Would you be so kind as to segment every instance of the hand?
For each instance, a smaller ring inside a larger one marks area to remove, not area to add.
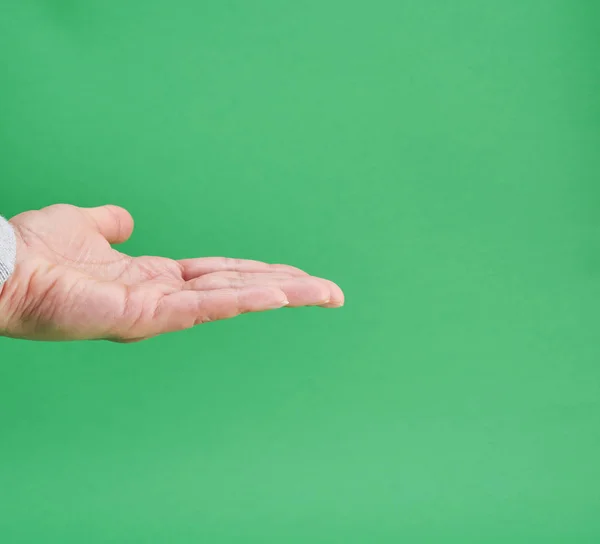
[[[124,342],[136,341],[215,320],[230,318],[244,313],[296,306],[316,305],[329,308],[342,306],[344,298],[342,291],[332,282],[311,276],[291,266],[223,258],[202,258],[177,261],[159,257],[129,257],[110,246],[128,240],[133,230],[133,220],[127,211],[119,207],[79,208],[67,205],[56,205],[37,211],[28,211],[11,219],[17,238],[17,260],[15,272],[0,289],[0,334],[13,337],[42,340],[106,339]]]

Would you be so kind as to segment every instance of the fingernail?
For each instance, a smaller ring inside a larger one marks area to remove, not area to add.
[[[323,307],[330,308],[338,308],[344,306],[344,302],[333,301],[329,301],[328,303],[322,305]]]
[[[282,306],[286,306],[289,305],[289,301],[286,299],[285,298],[282,302]]]

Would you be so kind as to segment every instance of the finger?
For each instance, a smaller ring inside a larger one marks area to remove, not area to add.
[[[307,275],[307,273],[295,267],[281,264],[272,264],[251,260],[236,259],[220,257],[208,257],[206,258],[186,259],[178,261],[182,267],[184,280],[190,280],[206,274],[228,271],[237,272],[249,272],[260,273],[271,272],[288,273],[295,276],[303,275]]]
[[[134,222],[129,212],[120,207],[112,205],[107,205],[99,207],[83,209],[93,221],[101,235],[104,236],[109,243],[114,244],[122,243],[129,239],[133,231],[134,226]]]
[[[322,307],[327,308],[338,308],[344,305],[345,301],[345,297],[343,292],[341,288],[335,283],[329,280],[325,279],[321,279],[322,282],[325,282],[329,289],[330,296],[329,301],[321,305]]]
[[[207,291],[181,291],[165,296],[152,315],[152,319],[147,326],[142,326],[143,330],[135,331],[135,336],[151,336],[163,333],[186,329],[198,324],[235,317],[244,313],[268,311],[286,306],[288,302],[283,292],[277,288],[252,286],[239,289],[226,289]]]
[[[320,278],[312,277],[307,277],[303,278],[295,278],[291,280],[285,280],[278,286],[286,295],[289,301],[288,307],[317,306],[326,306],[331,304],[332,292],[329,282]]]
[[[251,286],[279,286],[283,281],[292,279],[295,277],[309,277],[307,276],[295,276],[285,273],[252,273],[250,272],[246,273],[229,271],[206,274],[190,280],[185,285],[184,289],[195,290],[202,290],[229,289],[246,287]]]
[[[319,305],[327,307],[338,307],[344,304],[344,296],[340,288],[334,283],[324,279],[308,276],[292,276],[288,274],[272,273],[246,273],[224,272],[205,275],[187,282],[185,288],[195,290],[207,290],[241,288],[253,286],[261,286],[278,288],[286,294],[291,306],[310,306]]]
[[[146,337],[134,338],[129,339],[113,338],[108,338],[109,341],[120,344],[136,344],[142,342],[151,338],[150,336]]]

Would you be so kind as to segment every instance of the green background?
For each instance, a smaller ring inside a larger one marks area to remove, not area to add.
[[[0,340],[0,540],[4,543],[430,543],[595,543],[600,541],[600,352],[598,311],[600,296],[600,3],[593,0],[305,0],[52,0],[0,0],[0,153],[1,213],[8,215],[62,201],[85,206],[113,203],[128,207],[138,224],[126,251],[175,257],[222,255],[291,263],[341,283],[348,303],[340,312],[308,309],[247,316],[130,346],[101,343],[47,344]]]

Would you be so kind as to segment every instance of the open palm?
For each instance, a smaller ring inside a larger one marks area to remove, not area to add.
[[[262,311],[289,306],[319,305],[326,307],[337,307],[343,305],[343,295],[339,287],[327,280],[313,277],[294,267],[218,257],[191,259],[177,261],[160,257],[129,257],[110,246],[126,241],[133,231],[133,220],[127,211],[119,207],[79,208],[67,205],[56,205],[37,211],[28,211],[11,219],[17,238],[17,262],[14,274],[0,290],[0,331],[8,336],[45,340],[107,339],[122,341],[136,341],[167,332],[185,329],[201,323],[233,317],[242,313]]]

